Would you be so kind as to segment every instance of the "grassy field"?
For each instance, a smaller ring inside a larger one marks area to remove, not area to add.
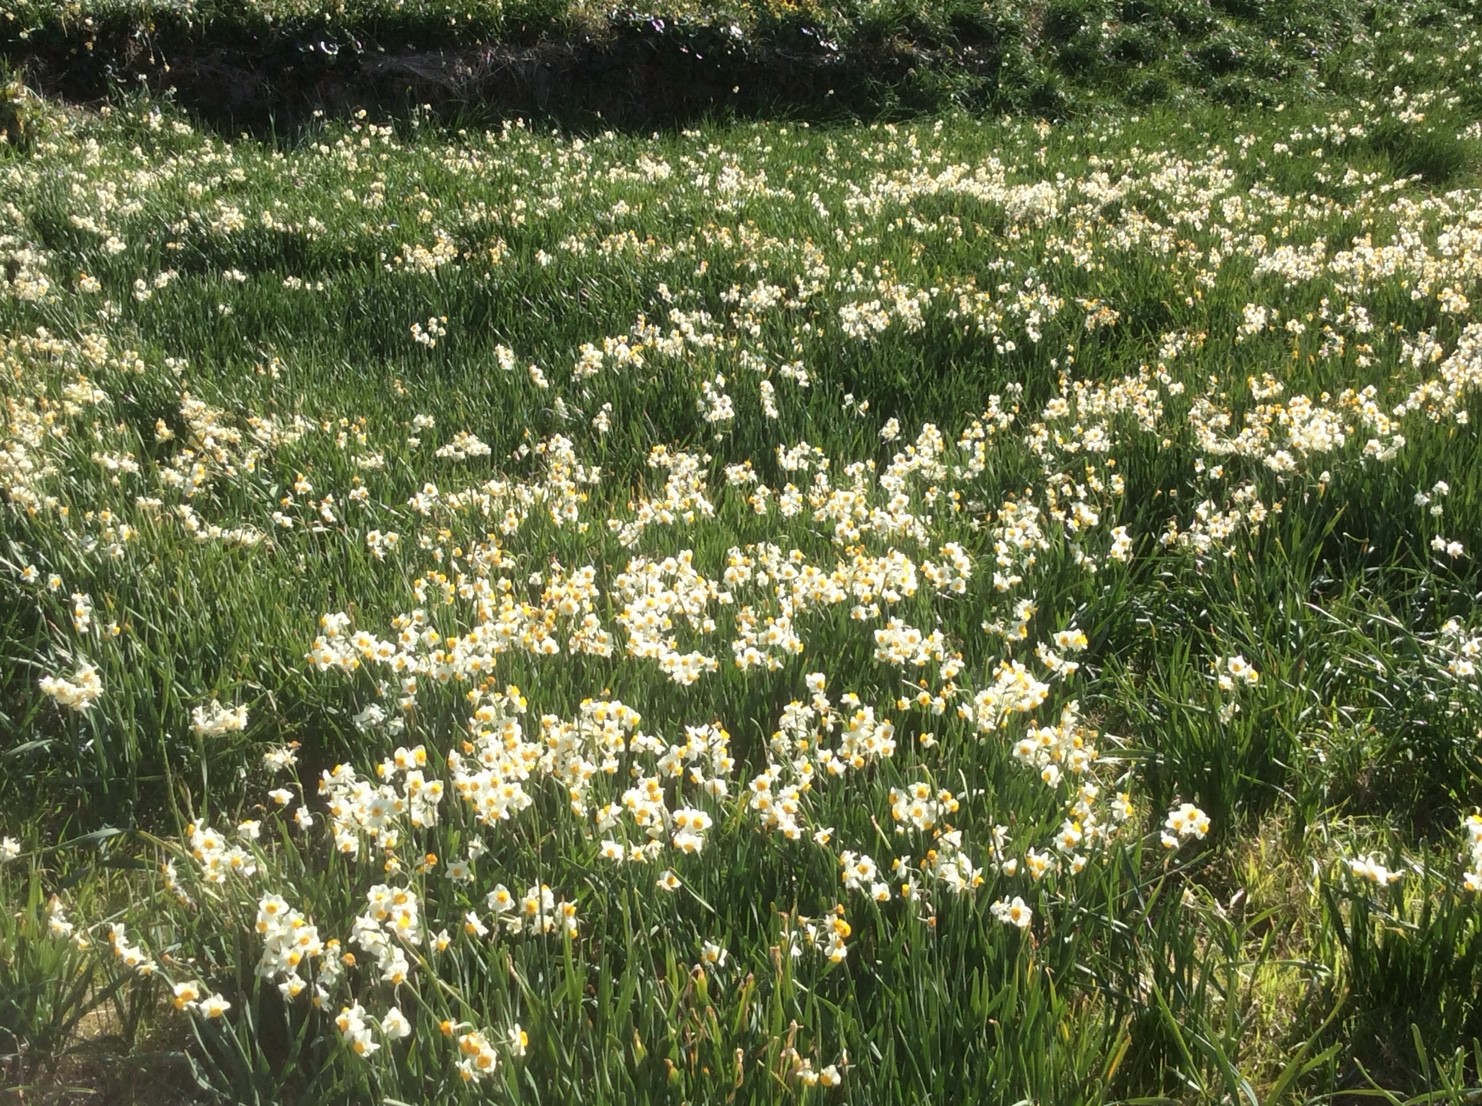
[[[1391,43],[1347,92],[1245,112],[1194,103],[1052,121],[950,114],[892,124],[735,123],[644,135],[349,116],[276,142],[223,138],[169,103],[135,96],[84,112],[9,86],[14,140],[0,147],[0,644],[0,1081],[13,1101],[712,1103],[1467,1102],[1482,1092],[1482,615],[1482,321],[1482,125],[1451,79],[1482,62],[1482,38],[1468,31],[1442,60]]]

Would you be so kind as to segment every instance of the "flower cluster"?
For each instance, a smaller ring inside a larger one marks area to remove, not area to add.
[[[1221,691],[1232,692],[1241,687],[1255,687],[1259,681],[1259,673],[1243,656],[1239,654],[1213,661],[1213,666],[1216,676],[1216,681]]]
[[[1466,818],[1464,824],[1467,835],[1467,851],[1464,855],[1469,864],[1463,883],[1466,889],[1475,892],[1482,892],[1482,813],[1475,812]]]
[[[85,662],[78,666],[70,679],[53,676],[42,677],[39,683],[41,691],[61,706],[79,713],[87,711],[103,694],[103,684],[97,668],[92,664]]]
[[[1482,635],[1477,634],[1465,627],[1460,620],[1454,618],[1447,621],[1432,644],[1433,650],[1444,663],[1445,671],[1457,681],[1473,686],[1477,681],[1479,662],[1482,662]]]
[[[246,705],[242,705],[232,708],[225,707],[217,699],[212,699],[208,704],[194,708],[192,712],[192,732],[204,737],[212,737],[230,733],[242,732],[246,728],[248,713]]]
[[[1390,869],[1370,855],[1363,855],[1348,861],[1349,871],[1355,879],[1373,884],[1381,888],[1386,887],[1402,878],[1404,873]]]
[[[1182,842],[1191,838],[1202,840],[1207,836],[1211,823],[1207,815],[1195,805],[1185,802],[1170,811],[1165,821],[1161,841],[1164,848],[1172,850],[1177,848]]]
[[[109,943],[118,962],[125,968],[142,976],[152,976],[157,970],[159,964],[140,947],[130,942],[127,935],[125,922],[116,922],[109,925]]]
[[[994,903],[991,908],[992,915],[1001,922],[1026,930],[1032,922],[1032,911],[1020,896],[1015,896],[1011,899],[1003,899]]]
[[[359,1003],[342,1008],[334,1021],[344,1043],[358,1056],[368,1057],[382,1047],[382,1040],[389,1041],[399,1040],[410,1035],[412,1031],[411,1024],[397,1006],[390,1007],[379,1021],[368,1017],[365,1008]]]
[[[173,1003],[176,1010],[189,1010],[197,1012],[207,1019],[216,1019],[221,1017],[233,1006],[221,994],[216,993],[203,997],[204,989],[198,981],[177,983],[173,985]]]

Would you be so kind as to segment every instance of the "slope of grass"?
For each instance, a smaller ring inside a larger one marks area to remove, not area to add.
[[[1432,78],[1477,64],[1474,34],[1434,66],[1393,51],[1365,80],[1387,91],[1252,113],[1192,104],[1066,124],[954,114],[895,125],[734,124],[640,135],[442,126],[426,114],[319,122],[292,139],[227,141],[171,105],[135,97],[94,114],[17,94],[27,141],[0,148],[0,484],[0,895],[0,1058],[8,1085],[53,1094],[104,1013],[120,1063],[191,1076],[212,1101],[857,1102],[1332,1101],[1337,1094],[1458,1102],[1478,1087],[1481,853],[1476,535],[1482,531],[1477,123],[1466,97]]]

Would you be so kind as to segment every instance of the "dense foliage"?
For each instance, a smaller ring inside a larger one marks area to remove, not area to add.
[[[302,121],[313,112],[430,103],[447,112],[540,115],[586,126],[651,125],[673,120],[789,114],[818,118],[877,118],[953,108],[1027,111],[1054,117],[1120,102],[1137,106],[1191,98],[1242,105],[1288,103],[1361,89],[1407,51],[1425,57],[1430,85],[1467,89],[1477,83],[1449,47],[1476,27],[1476,5],[1304,0],[849,0],[845,3],[769,0],[606,7],[579,0],[344,0],[332,5],[295,0],[12,0],[0,14],[0,59],[28,70],[33,81],[78,99],[144,83],[220,123],[257,126]]]

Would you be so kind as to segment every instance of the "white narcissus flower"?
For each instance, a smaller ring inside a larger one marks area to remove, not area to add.
[[[1027,929],[1031,923],[1033,914],[1032,910],[1021,897],[1015,896],[1012,900],[1004,899],[994,903],[990,909],[994,917],[1006,924],[1011,924],[1021,929]]]
[[[392,1006],[382,1018],[381,1027],[384,1034],[391,1039],[401,1039],[411,1035],[412,1027],[409,1021],[401,1012],[398,1007]]]

